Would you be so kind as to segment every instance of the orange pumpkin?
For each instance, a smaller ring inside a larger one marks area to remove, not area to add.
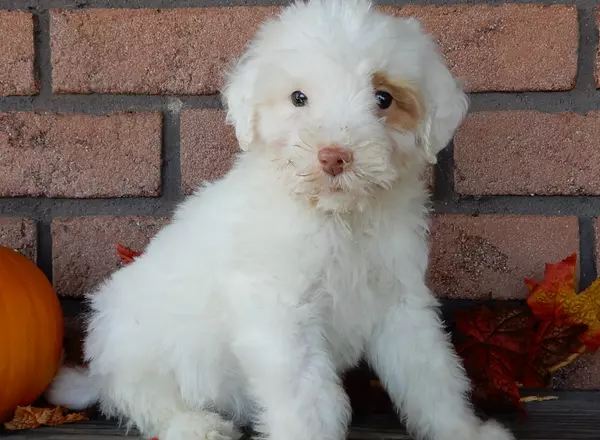
[[[11,418],[17,406],[25,406],[34,402],[45,390],[51,382],[59,367],[63,338],[63,316],[58,298],[50,282],[37,266],[19,253],[9,248],[0,246],[0,421],[5,421]]]

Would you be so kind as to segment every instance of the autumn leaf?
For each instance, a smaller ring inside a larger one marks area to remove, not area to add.
[[[129,264],[131,263],[138,257],[143,253],[135,251],[134,251],[120,244],[116,245],[117,252],[119,256],[124,264]]]
[[[474,385],[472,398],[479,407],[488,411],[504,411],[521,408],[518,381],[522,375],[523,367],[530,353],[534,332],[534,319],[529,309],[525,306],[513,307],[497,305],[493,307],[487,306],[459,310],[455,316],[458,333],[464,340],[456,344],[457,353],[462,357],[464,366]]]
[[[54,426],[88,419],[83,413],[68,413],[68,410],[60,407],[50,408],[41,408],[29,406],[26,407],[17,407],[13,418],[11,421],[4,423],[4,427],[8,430],[22,430],[38,428],[43,425],[50,426]]]
[[[567,298],[562,305],[563,313],[567,316],[566,321],[573,324],[583,324],[587,326],[587,330],[580,338],[589,351],[593,352],[600,348],[600,280],[597,280],[581,293],[573,297]]]
[[[560,262],[546,265],[544,280],[539,284],[532,281],[526,280],[530,293],[527,299],[527,303],[535,316],[542,320],[552,320],[559,326],[586,326],[586,331],[581,333],[579,338],[589,351],[596,351],[600,346],[600,280],[596,280],[593,284],[584,291],[578,294],[576,293],[575,278],[575,272],[577,260],[577,255],[573,254]]]
[[[553,372],[572,361],[583,352],[583,346],[579,338],[588,327],[579,325],[563,325],[554,320],[540,321],[527,306],[494,305],[463,309],[455,314],[458,340],[456,344],[457,353],[462,357],[464,366],[474,385],[472,398],[479,407],[489,412],[503,412],[517,409],[523,412],[522,399],[519,392],[519,388],[544,388],[548,386]]]

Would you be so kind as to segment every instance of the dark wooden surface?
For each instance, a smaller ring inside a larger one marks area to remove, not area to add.
[[[521,422],[514,417],[499,417],[502,421],[512,428],[518,440],[600,440],[600,392],[553,392],[547,394],[559,396],[558,400],[530,403],[526,405],[528,417]],[[15,432],[2,431],[0,435],[8,440],[77,440],[118,440],[127,435],[134,438],[138,436],[137,432],[132,430],[128,435],[124,428],[119,428],[113,421],[86,421],[49,428],[41,428],[29,431]],[[356,420],[349,434],[349,440],[410,440],[396,418],[387,416],[371,416],[362,420]]]

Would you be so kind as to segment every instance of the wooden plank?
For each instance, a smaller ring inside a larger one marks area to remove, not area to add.
[[[547,392],[542,394],[559,396],[558,400],[530,403],[526,405],[529,414],[526,420],[519,421],[512,417],[505,417],[501,420],[512,429],[518,440],[600,440],[600,392]],[[10,440],[121,440],[125,437],[138,437],[137,430],[131,430],[128,436],[124,428],[119,428],[114,421],[104,421],[100,420],[75,423],[49,428],[40,428],[36,430],[19,432],[0,432],[0,436]],[[387,416],[373,416],[355,422],[348,436],[349,440],[411,440],[395,417]]]

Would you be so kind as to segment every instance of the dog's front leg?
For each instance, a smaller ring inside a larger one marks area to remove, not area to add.
[[[398,409],[405,417],[408,429],[415,437],[436,440],[510,440],[514,438],[506,429],[492,421],[482,423],[474,414],[467,397],[469,382],[444,330],[433,300],[426,291],[421,297],[407,298],[393,307],[387,308],[384,318],[377,325],[367,349],[368,358]]]
[[[344,440],[350,415],[349,401],[326,348],[321,326],[311,305],[287,305],[271,303],[264,301],[250,320],[242,323],[243,329],[235,344],[240,363],[249,383],[250,392],[257,402],[260,411],[256,429],[270,440]]]

